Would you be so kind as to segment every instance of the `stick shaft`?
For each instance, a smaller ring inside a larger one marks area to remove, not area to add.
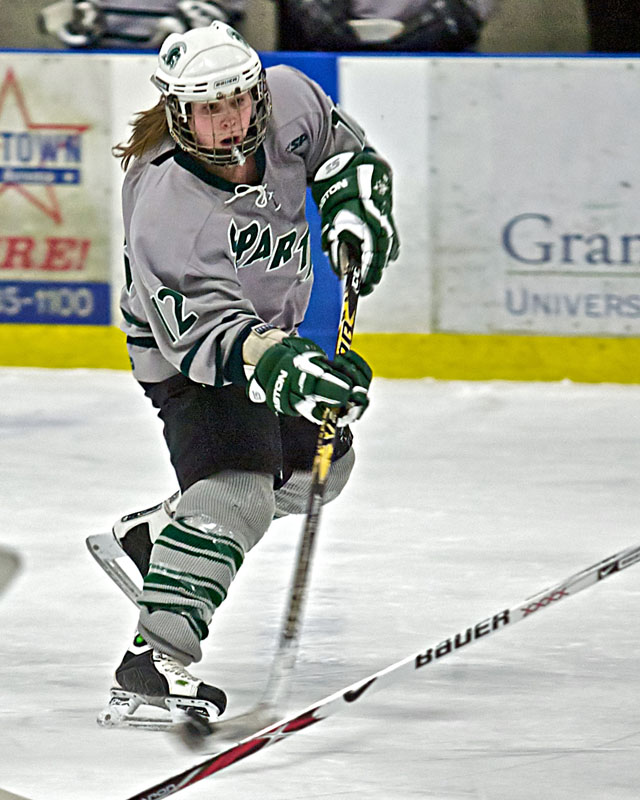
[[[330,410],[326,410],[317,440],[315,455],[312,468],[311,485],[297,566],[294,576],[290,605],[283,631],[283,640],[290,640],[296,637],[298,632],[300,613],[306,586],[312,549],[319,522],[326,482],[333,454],[336,431],[336,414]],[[353,336],[357,308],[360,273],[360,260],[350,256],[345,283],[340,321],[336,345],[336,355],[340,355],[350,350]]]
[[[275,707],[286,690],[289,677],[295,662],[303,610],[306,598],[312,556],[319,524],[326,483],[332,459],[337,426],[335,412],[326,410],[318,435],[311,476],[311,485],[307,505],[307,509],[288,597],[288,603],[279,637],[278,646],[265,691],[260,705]],[[353,337],[359,294],[361,271],[359,253],[344,245],[340,254],[345,280],[335,354],[340,355],[350,350]]]

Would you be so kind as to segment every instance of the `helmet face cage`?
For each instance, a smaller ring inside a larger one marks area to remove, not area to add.
[[[241,164],[256,151],[264,139],[271,112],[271,100],[264,69],[256,52],[236,30],[216,20],[208,27],[192,29],[181,34],[172,34],[165,39],[158,55],[158,65],[151,80],[164,96],[169,132],[180,147],[204,162],[221,166]],[[245,102],[248,96],[251,101],[251,107]]]
[[[245,92],[238,89],[229,94],[218,93],[217,98],[203,101],[202,105],[208,108],[209,124],[206,125],[206,142],[202,136],[195,136],[194,103],[182,101],[175,95],[169,95],[165,97],[167,117],[171,135],[180,147],[202,161],[219,166],[232,166],[244,163],[247,157],[255,153],[265,138],[267,127],[271,114],[271,97],[267,86],[265,72],[261,70],[257,83],[247,91],[251,100],[251,114],[249,123],[245,133],[240,108],[234,108],[233,101]],[[228,120],[235,117],[233,129],[235,135],[234,142],[221,142],[230,134],[222,130],[218,118],[224,116]],[[199,126],[203,125],[203,114],[199,112]]]

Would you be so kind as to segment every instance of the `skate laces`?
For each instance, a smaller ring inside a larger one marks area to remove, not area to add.
[[[195,683],[199,683],[200,681],[190,674],[183,665],[170,656],[154,649],[153,654],[153,658],[154,662],[160,662],[164,671],[170,673],[180,679]]]

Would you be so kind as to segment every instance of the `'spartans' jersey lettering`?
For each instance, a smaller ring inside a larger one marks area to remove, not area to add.
[[[301,273],[301,280],[306,281],[312,276],[312,264],[310,246],[310,235],[308,227],[306,232],[300,239],[296,247],[296,251],[300,251],[300,264],[298,269],[298,273]]]
[[[236,269],[246,268],[260,262],[266,262],[266,272],[279,269],[287,264],[294,258],[298,259],[297,274],[303,273],[303,281],[311,275],[311,268],[308,227],[299,235],[296,227],[276,237],[273,232],[271,224],[262,225],[254,219],[240,229],[233,218],[228,226],[228,238]]]

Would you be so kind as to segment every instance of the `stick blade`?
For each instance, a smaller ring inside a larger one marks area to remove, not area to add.
[[[22,795],[18,795],[2,789],[0,789],[0,800],[28,800],[30,799]]]
[[[188,749],[202,753],[210,753],[217,752],[219,746],[233,744],[241,741],[254,733],[270,726],[281,719],[283,714],[270,705],[261,703],[244,713],[212,723],[208,735],[199,737],[184,734],[182,730],[178,731],[181,741]]]
[[[8,586],[20,569],[21,561],[17,553],[11,550],[0,547],[0,593]]]

